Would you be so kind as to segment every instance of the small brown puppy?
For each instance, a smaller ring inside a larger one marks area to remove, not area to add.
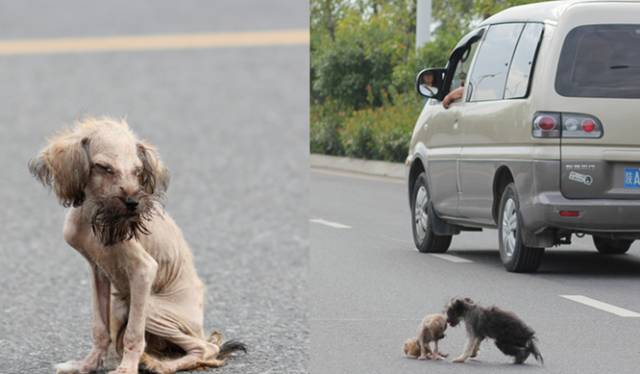
[[[444,331],[447,329],[447,322],[446,317],[442,314],[431,314],[424,317],[418,329],[418,333],[417,338],[405,341],[403,350],[406,356],[422,360],[429,359],[439,360],[448,355],[438,351],[438,341],[445,337]],[[430,342],[434,342],[434,350],[431,351],[430,346]]]

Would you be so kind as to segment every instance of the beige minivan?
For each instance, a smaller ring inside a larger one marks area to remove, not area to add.
[[[415,126],[407,159],[409,192],[415,245],[420,252],[445,252],[453,236],[461,232],[497,228],[501,260],[508,271],[533,272],[539,267],[545,248],[571,242],[572,235],[591,235],[596,249],[603,254],[623,254],[636,238],[640,238],[640,3],[635,1],[577,1],[546,2],[510,8],[487,19],[461,40],[454,49],[445,69],[425,69],[417,76],[417,90],[428,99]],[[445,109],[441,100],[454,89],[463,90],[462,98]]]

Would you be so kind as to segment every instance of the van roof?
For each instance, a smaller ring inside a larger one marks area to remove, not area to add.
[[[601,0],[565,0],[563,1],[549,1],[512,7],[502,11],[488,18],[481,23],[481,26],[498,23],[513,22],[533,22],[556,23],[566,9],[575,4],[590,3],[601,3],[606,2]],[[634,2],[632,1],[618,0],[617,2]]]

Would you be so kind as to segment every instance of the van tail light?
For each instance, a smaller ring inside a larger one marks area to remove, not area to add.
[[[600,138],[603,133],[603,127],[599,120],[593,116],[584,114],[566,113],[562,113],[562,121],[563,125],[562,134],[562,138]]]
[[[587,114],[569,113],[547,112],[538,112],[534,115],[532,133],[533,137],[540,138],[600,138],[603,134],[603,127],[600,121],[595,117]]]
[[[561,128],[560,113],[539,112],[534,115],[532,135],[537,138],[559,138],[561,133]]]

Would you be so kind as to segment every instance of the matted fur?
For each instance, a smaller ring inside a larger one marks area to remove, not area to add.
[[[139,239],[140,235],[147,235],[151,233],[145,224],[157,213],[163,196],[159,195],[140,194],[142,195],[138,198],[139,204],[136,214],[130,214],[122,206],[122,202],[117,198],[109,198],[93,200],[87,203],[92,218],[91,223],[93,232],[101,243],[108,247],[122,241],[134,238]]]
[[[543,363],[543,359],[536,345],[535,331],[528,326],[517,316],[512,312],[503,310],[494,306],[486,308],[478,305],[469,298],[453,298],[446,307],[447,322],[454,328],[460,321],[464,321],[469,339],[462,355],[453,362],[463,362],[470,357],[475,357],[481,342],[487,337],[495,340],[495,344],[503,353],[514,357],[514,363],[521,364],[532,354],[538,362]]]

